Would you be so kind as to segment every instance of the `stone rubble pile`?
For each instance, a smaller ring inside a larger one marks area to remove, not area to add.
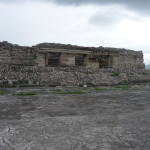
[[[53,84],[62,85],[70,85],[90,84],[88,83],[99,86],[102,85],[113,85],[122,84],[139,83],[150,82],[150,71],[146,70],[139,70],[109,69],[93,69],[85,67],[48,67],[28,66],[0,66],[0,84],[7,83],[14,84],[17,82],[21,84],[32,84],[49,85]]]

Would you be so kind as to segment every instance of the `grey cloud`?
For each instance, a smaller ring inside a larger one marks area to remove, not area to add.
[[[95,14],[89,19],[89,23],[98,26],[96,25],[100,26],[107,27],[111,25],[112,26],[116,24],[120,21],[121,18],[120,15],[116,15],[115,12],[107,12],[109,11],[102,13],[97,12],[96,14]]]
[[[84,5],[88,4],[99,5],[109,5],[116,4],[126,6],[128,8],[133,9],[139,11],[144,11],[142,12],[150,11],[150,0],[44,0],[46,1],[50,1],[58,4],[67,5]]]
[[[34,1],[32,2],[36,1],[51,2],[61,5],[76,5],[74,6],[83,5],[91,4],[94,5],[110,5],[115,4],[122,5],[130,9],[131,9],[145,13],[143,12],[148,12],[150,11],[149,7],[150,9],[150,0],[0,0],[0,2],[19,2]]]
[[[111,8],[104,11],[103,12],[99,11],[98,11],[94,14],[93,14],[89,20],[89,23],[93,25],[106,27],[112,27],[117,24],[121,21],[125,19],[128,19],[137,21],[141,21],[143,18],[142,16],[138,14],[132,15],[129,14],[131,13],[127,13],[129,12],[122,9],[121,11],[121,8],[115,9],[114,10],[112,6]]]

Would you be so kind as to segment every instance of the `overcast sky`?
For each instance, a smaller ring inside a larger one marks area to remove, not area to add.
[[[83,46],[99,46],[112,47],[125,48],[135,50],[142,50],[144,54],[145,58],[145,63],[150,65],[150,0],[0,0],[0,41],[7,41],[16,44],[28,46],[34,45],[43,42],[49,42],[80,45]]]

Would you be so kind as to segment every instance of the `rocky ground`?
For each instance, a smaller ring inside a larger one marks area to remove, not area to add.
[[[0,88],[0,150],[148,150],[150,147],[150,127],[149,129],[150,121],[150,87],[135,87],[91,88],[69,87],[58,87],[54,88],[45,87],[41,88]]]

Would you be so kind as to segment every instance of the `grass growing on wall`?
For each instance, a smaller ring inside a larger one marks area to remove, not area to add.
[[[141,73],[146,76],[147,75],[149,74],[146,72]]]
[[[112,72],[111,76],[113,77],[117,77],[121,74],[118,72]]]
[[[20,70],[15,66],[12,66],[11,69],[12,71],[17,72]]]

